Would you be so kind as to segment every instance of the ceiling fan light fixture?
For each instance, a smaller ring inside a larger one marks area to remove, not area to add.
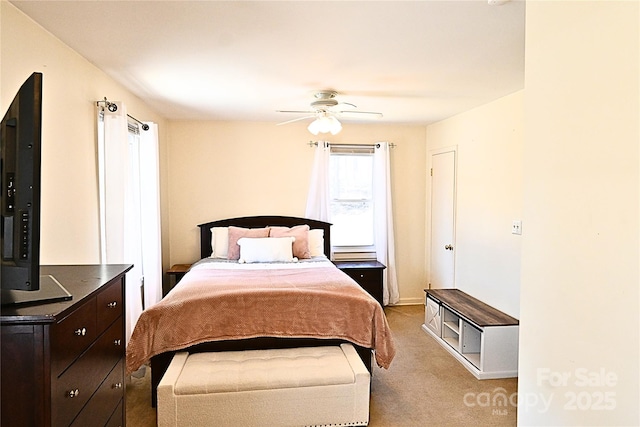
[[[331,90],[321,90],[314,94],[315,101],[310,103],[310,109],[306,110],[275,110],[281,113],[292,113],[305,114],[305,116],[295,119],[285,121],[277,124],[281,125],[311,118],[315,118],[308,126],[308,131],[314,135],[322,133],[330,133],[334,135],[338,134],[342,129],[342,125],[336,116],[340,117],[343,114],[359,114],[355,117],[365,117],[369,116],[382,117],[382,113],[366,111],[358,111],[356,105],[346,102],[339,102],[336,98],[338,92]]]
[[[309,124],[308,129],[313,135],[317,135],[320,133],[330,133],[333,135],[335,135],[341,131],[342,127],[341,123],[334,117],[325,114],[316,119],[311,123]]]

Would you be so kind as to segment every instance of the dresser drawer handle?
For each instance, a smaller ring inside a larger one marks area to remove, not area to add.
[[[83,327],[76,330],[74,332],[76,336],[85,336],[87,332],[86,328]]]
[[[120,339],[116,339],[115,341],[114,339],[114,345],[119,346],[121,346],[121,341]]]
[[[121,389],[123,386],[123,384],[119,382],[114,384],[113,383],[113,388],[116,389]]]
[[[67,392],[67,397],[72,398],[74,398],[78,396],[79,395],[79,391],[80,390],[76,389]]]
[[[112,301],[107,304],[107,308],[116,308],[117,304],[117,301]]]

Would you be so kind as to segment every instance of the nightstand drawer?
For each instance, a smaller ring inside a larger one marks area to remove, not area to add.
[[[382,279],[382,269],[375,269],[371,270],[367,269],[350,269],[346,270],[343,270],[344,272],[358,282],[363,287],[366,285],[371,286],[375,286],[381,283]]]
[[[382,305],[383,305],[383,272],[386,267],[378,261],[335,261],[334,264],[342,271],[353,279]]]

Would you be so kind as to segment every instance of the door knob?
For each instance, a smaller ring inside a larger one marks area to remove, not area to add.
[[[445,246],[445,250],[453,250],[453,246],[449,244]]]

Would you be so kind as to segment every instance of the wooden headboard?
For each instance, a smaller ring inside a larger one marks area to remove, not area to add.
[[[245,217],[232,218],[214,221],[198,225],[200,227],[201,243],[201,258],[205,258],[210,256],[212,252],[211,243],[212,234],[210,229],[213,227],[223,227],[234,226],[246,228],[261,228],[269,226],[283,226],[290,227],[307,224],[312,229],[324,229],[324,254],[330,259],[331,249],[330,230],[331,224],[323,221],[296,217],[282,216],[249,216]]]

